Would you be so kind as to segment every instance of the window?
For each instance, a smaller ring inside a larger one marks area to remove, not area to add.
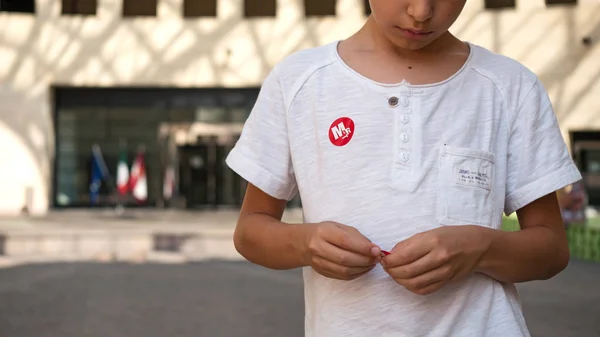
[[[545,0],[547,6],[565,4],[575,5],[577,4],[577,0]]]
[[[217,17],[217,0],[200,0],[202,1],[194,0],[184,0],[184,17],[188,18],[195,17]]]
[[[0,12],[6,12],[27,13],[35,13],[35,0],[0,0]]]
[[[367,16],[371,15],[371,11],[372,13],[370,6],[369,0],[364,0],[364,5],[365,13]]]
[[[485,9],[504,9],[508,8],[512,9],[516,7],[515,0],[485,0]]]
[[[97,8],[97,0],[62,0],[62,14],[65,15],[77,14],[82,15],[95,15]]]
[[[336,0],[304,0],[305,14],[307,17],[318,16],[335,16],[336,12]]]
[[[148,16],[157,16],[157,0],[123,0],[123,17]]]
[[[244,0],[244,17],[276,17],[276,0]]]

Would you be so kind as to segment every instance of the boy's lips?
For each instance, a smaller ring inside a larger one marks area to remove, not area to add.
[[[428,31],[412,29],[407,29],[396,26],[396,27],[404,36],[409,38],[416,39],[425,38],[429,36],[434,32],[432,31]]]

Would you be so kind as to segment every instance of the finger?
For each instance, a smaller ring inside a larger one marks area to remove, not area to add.
[[[410,264],[428,254],[434,247],[425,237],[426,235],[418,234],[410,238],[399,243],[390,251],[390,255],[385,256],[382,260],[383,266],[388,268]]]
[[[341,226],[337,226],[340,230],[325,238],[326,241],[342,249],[349,251],[368,256],[381,256],[381,249],[364,236],[357,231],[351,231],[344,228]]]
[[[347,281],[356,279],[368,273],[372,270],[372,268],[358,274],[348,275],[338,275],[331,272],[326,271],[317,269],[313,269],[319,274],[332,279],[343,280]]]
[[[430,253],[433,247],[420,246],[412,246],[405,248],[399,249],[395,248],[391,251],[389,255],[383,256],[382,261],[382,266],[385,268],[393,268],[408,265],[422,258]]]
[[[374,268],[374,265],[370,266],[354,267],[339,265],[322,257],[318,257],[315,262],[318,268],[330,273],[340,276],[349,276],[361,274],[369,271]]]
[[[380,257],[372,257],[364,255],[341,249],[337,246],[330,244],[324,244],[320,256],[338,265],[352,267],[367,267],[374,266],[380,259]]]
[[[361,273],[352,275],[349,279],[351,280],[356,279],[370,272],[374,267],[372,267],[368,269]]]
[[[419,295],[428,295],[433,293],[441,289],[446,283],[446,281],[439,281],[428,286],[420,289],[417,289],[413,291],[411,289],[411,293],[412,292]]]
[[[412,279],[441,267],[448,261],[442,260],[436,258],[434,254],[427,254],[421,258],[411,263],[394,267],[385,267],[386,271],[394,278],[407,279]]]
[[[409,279],[395,278],[396,282],[397,282],[404,286],[411,291],[424,289],[434,284],[441,282],[447,282],[451,277],[451,268],[447,266],[437,268],[424,274],[418,276],[414,278]]]
[[[339,274],[332,272],[324,270],[318,268],[314,268],[315,271],[320,274],[324,276],[332,279],[343,280],[351,280],[356,279],[368,273],[372,270],[372,268],[357,274],[349,274],[351,275],[343,274]]]

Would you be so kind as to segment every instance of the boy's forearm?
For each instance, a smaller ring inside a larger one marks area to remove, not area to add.
[[[244,214],[240,219],[234,235],[234,243],[237,250],[241,255],[249,261],[268,268],[281,270],[298,268],[306,266],[305,257],[306,243],[308,239],[309,224],[287,224],[265,214]]]
[[[506,232],[488,229],[484,229],[488,245],[477,270],[501,282],[514,283],[548,279],[556,275],[567,266],[569,259],[569,251],[561,238],[550,229],[545,227],[534,227],[515,232]]]

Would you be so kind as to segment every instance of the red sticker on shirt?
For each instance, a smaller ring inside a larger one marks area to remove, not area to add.
[[[349,143],[353,136],[355,126],[353,120],[347,117],[341,117],[334,121],[331,125],[329,131],[329,138],[332,144],[336,146],[343,146]]]

